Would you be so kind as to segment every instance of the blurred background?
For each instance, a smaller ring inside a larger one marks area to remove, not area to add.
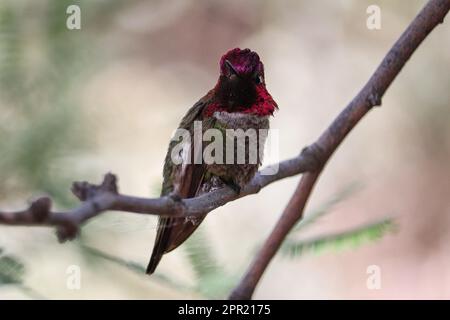
[[[69,0],[0,0],[0,208],[4,210],[23,209],[32,198],[49,193],[60,210],[77,204],[70,192],[71,181],[84,180],[98,182],[107,171],[117,173],[121,192],[139,196],[159,196],[162,164],[171,134],[188,108],[213,87],[218,77],[218,58],[231,47],[248,47],[258,52],[265,65],[267,87],[280,107],[272,122],[272,128],[279,129],[280,159],[292,157],[317,137],[366,82],[387,51],[426,1],[363,1],[175,0],[83,1]],[[375,108],[350,134],[328,164],[306,209],[307,223],[301,224],[294,230],[266,272],[255,293],[257,299],[418,299],[450,299],[450,252],[446,246],[450,240],[450,94],[450,29],[448,21],[436,28],[416,52],[386,94],[381,108]],[[164,257],[154,277],[143,275],[153,246],[157,217],[123,213],[107,213],[87,223],[78,240],[59,245],[52,229],[0,226],[0,299],[101,299],[137,299],[224,298],[240,278],[260,244],[269,234],[298,182],[298,176],[272,184],[258,194],[233,202],[211,213],[191,241]],[[81,30],[66,29],[67,7],[74,4],[81,7]],[[374,3],[381,8],[381,30],[368,30],[366,8]],[[369,285],[371,265],[380,273],[378,290]],[[81,271],[80,288],[71,286],[73,270]]]

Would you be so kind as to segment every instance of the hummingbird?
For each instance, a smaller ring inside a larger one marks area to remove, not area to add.
[[[269,119],[278,107],[266,88],[264,72],[264,66],[256,52],[246,49],[235,48],[225,53],[220,60],[220,74],[216,86],[190,108],[179,124],[179,128],[187,131],[192,139],[194,137],[194,122],[201,121],[203,134],[206,130],[214,128],[220,130],[224,136],[224,140],[228,143],[229,139],[225,132],[229,130],[244,130],[255,129],[258,133],[260,129],[269,130]],[[192,198],[224,186],[229,186],[239,193],[242,188],[253,178],[261,164],[265,139],[268,135],[259,135],[257,142],[257,161],[249,161],[249,140],[244,139],[245,147],[245,159],[244,163],[237,161],[236,155],[231,156],[232,161],[219,161],[212,163],[189,161],[184,157],[182,163],[174,164],[172,152],[179,141],[174,140],[170,142],[164,164],[161,196],[174,196],[178,198]],[[195,218],[175,217],[159,217],[157,233],[152,254],[146,272],[149,276],[154,272],[163,255],[173,250],[182,244],[197,228],[207,215]],[[191,161],[195,155],[194,142],[183,146],[183,151],[187,151]],[[227,156],[225,152],[236,152],[237,144],[230,150],[223,147],[223,156]],[[204,150],[203,145],[200,151]]]

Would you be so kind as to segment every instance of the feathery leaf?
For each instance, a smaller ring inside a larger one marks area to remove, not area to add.
[[[23,278],[25,272],[25,268],[22,262],[17,258],[11,255],[4,255],[0,257],[0,285],[22,284]]]
[[[396,225],[393,220],[388,218],[381,221],[362,226],[345,232],[323,236],[311,239],[297,241],[293,240],[289,240],[284,243],[281,249],[282,254],[293,257],[297,257],[306,252],[311,252],[320,253],[328,249],[340,250],[350,247],[357,247],[365,243],[373,242],[378,240],[388,233],[392,232],[396,229]]]

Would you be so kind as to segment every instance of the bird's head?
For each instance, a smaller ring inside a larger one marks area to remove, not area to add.
[[[242,50],[238,48],[234,48],[223,55],[220,61],[220,76],[217,84],[215,90],[217,101],[225,111],[232,112],[236,112],[263,113],[272,114],[277,106],[266,89],[264,75],[264,67],[257,53],[247,49]]]

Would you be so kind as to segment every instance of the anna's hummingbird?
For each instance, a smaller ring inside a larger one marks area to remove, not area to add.
[[[223,55],[220,61],[220,74],[217,84],[187,112],[181,121],[179,128],[186,130],[194,142],[194,122],[201,121],[203,132],[212,128],[219,129],[224,135],[222,141],[229,142],[229,137],[225,136],[225,131],[240,129],[244,131],[251,129],[259,132],[264,128],[266,133],[269,127],[269,118],[278,107],[266,89],[263,64],[257,53],[250,50],[235,48]],[[179,198],[191,198],[225,185],[229,185],[238,192],[244,186],[252,179],[261,163],[265,137],[258,136],[257,142],[257,158],[254,162],[249,161],[249,141],[244,138],[245,156],[245,162],[234,161],[230,163],[224,158],[236,160],[236,155],[229,156],[224,145],[223,161],[211,162],[186,161],[186,156],[181,164],[175,164],[172,158],[177,141],[171,141],[165,160],[163,173],[162,196],[172,194]],[[156,239],[150,261],[147,268],[147,274],[153,274],[163,254],[167,253],[176,248],[188,238],[203,220],[204,216],[197,219],[160,217]],[[184,151],[188,148],[190,160],[195,156],[194,143],[183,147]],[[228,152],[236,152],[237,144]]]

